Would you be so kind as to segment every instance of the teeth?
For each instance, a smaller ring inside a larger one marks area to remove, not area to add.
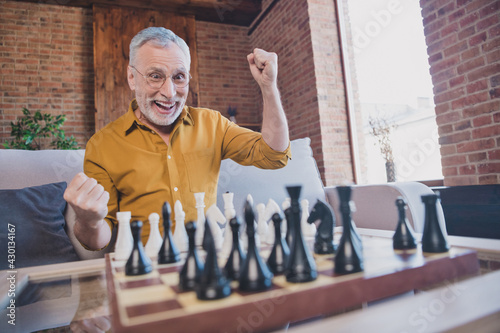
[[[175,102],[168,103],[166,102],[159,101],[155,101],[155,103],[161,106],[166,108],[170,108],[174,106],[175,104]]]

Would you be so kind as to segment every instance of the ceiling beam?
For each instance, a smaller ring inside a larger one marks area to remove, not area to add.
[[[93,5],[106,5],[118,7],[128,7],[150,9],[160,11],[169,11],[177,14],[186,15],[194,15],[196,20],[243,26],[249,26],[261,11],[262,0],[119,0],[60,0],[56,1],[52,0],[23,0],[21,1],[48,4],[55,4],[76,7],[92,8]]]

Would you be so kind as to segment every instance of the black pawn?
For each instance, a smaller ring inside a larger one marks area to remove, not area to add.
[[[437,212],[437,203],[439,199],[439,194],[429,194],[421,197],[425,207],[425,213],[424,228],[422,238],[422,251],[428,253],[441,253],[449,251],[449,244],[439,222]]]
[[[347,186],[337,187],[340,200],[340,209],[342,217],[343,232],[339,244],[335,258],[335,263],[334,272],[337,274],[349,274],[359,272],[364,270],[363,257],[363,252],[359,235],[355,235],[355,230],[352,225],[350,204],[351,192],[351,188]]]
[[[162,208],[163,223],[164,229],[164,236],[162,245],[159,251],[158,258],[158,264],[166,264],[175,263],[180,261],[180,253],[172,239],[171,226],[170,215],[171,217],[171,208],[168,202],[165,202]]]
[[[290,253],[289,247],[286,242],[281,233],[281,225],[283,218],[278,212],[272,215],[272,220],[274,224],[275,232],[275,241],[271,252],[267,260],[267,264],[271,272],[276,275],[284,273],[286,266]]]
[[[223,272],[226,277],[231,280],[238,280],[240,276],[240,271],[246,257],[241,247],[239,239],[239,229],[241,224],[238,218],[235,217],[230,220],[229,225],[231,229],[232,235],[232,248],[229,256],[225,266]]]
[[[131,229],[134,241],[133,245],[133,249],[130,256],[127,261],[125,267],[125,274],[129,276],[142,275],[150,273],[153,269],[151,261],[145,253],[141,239],[141,230],[143,225],[142,221],[132,221],[131,224]]]
[[[210,226],[206,220],[203,241],[203,247],[206,252],[205,264],[198,283],[195,287],[197,298],[201,300],[214,300],[224,298],[231,294],[231,288],[229,282],[220,271],[217,260],[217,255],[214,241]]]
[[[398,223],[395,232],[393,236],[393,248],[396,250],[406,250],[415,249],[417,246],[413,231],[406,216],[405,212],[407,205],[406,201],[402,197],[398,197],[395,202],[398,210]]]
[[[286,187],[291,199],[291,203],[289,217],[291,221],[293,232],[292,242],[290,246],[290,254],[285,273],[286,280],[289,282],[298,283],[313,281],[317,278],[317,273],[315,261],[311,254],[309,249],[306,244],[303,237],[300,225],[301,219],[301,210],[299,200],[301,190],[301,186]]]
[[[262,259],[256,245],[255,236],[255,230],[254,223],[255,215],[249,202],[247,201],[244,208],[245,218],[247,228],[248,244],[247,254],[240,273],[239,282],[239,289],[243,291],[252,292],[267,290],[271,287],[273,275]]]
[[[179,289],[182,291],[194,290],[196,284],[199,280],[203,269],[203,264],[200,260],[195,246],[195,240],[196,224],[190,220],[185,226],[189,241],[188,253],[184,264],[179,274]]]

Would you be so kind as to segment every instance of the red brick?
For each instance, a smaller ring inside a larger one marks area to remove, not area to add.
[[[497,112],[500,108],[500,101],[496,100],[498,101],[490,101],[469,107],[465,108],[463,111],[463,116],[466,117],[476,117],[476,116],[488,113],[492,113]]]
[[[474,165],[466,165],[464,166],[460,166],[458,169],[458,174],[461,175],[471,175],[476,173],[476,169]]]
[[[474,139],[481,138],[492,137],[500,135],[500,126],[496,125],[495,125],[490,126],[477,128],[472,131],[472,136]]]
[[[498,184],[500,183],[500,179],[498,175],[482,175],[478,177],[478,184],[481,185],[494,184]],[[496,269],[500,269],[500,266],[496,267],[494,268]]]
[[[473,127],[475,128],[490,124],[492,123],[492,115],[486,114],[488,115],[483,115],[473,119]]]
[[[456,133],[440,137],[439,139],[439,143],[443,145],[444,144],[454,144],[469,140],[471,139],[471,133],[467,131],[465,132]]]
[[[500,160],[500,149],[494,149],[496,150],[488,151],[488,159],[493,161],[494,160]]]
[[[500,163],[486,163],[482,164],[478,164],[477,166],[478,172],[482,174],[495,173],[500,173]]]

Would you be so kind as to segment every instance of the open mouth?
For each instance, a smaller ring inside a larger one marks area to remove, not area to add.
[[[172,101],[172,102],[154,101],[154,102],[160,111],[167,113],[170,113],[175,107],[177,103]]]

